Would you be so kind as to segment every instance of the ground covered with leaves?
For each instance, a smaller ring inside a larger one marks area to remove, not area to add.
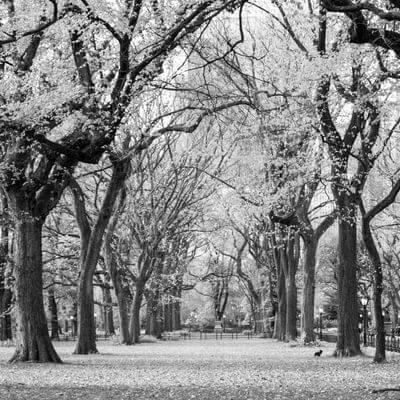
[[[389,399],[400,398],[400,392],[372,393],[373,389],[388,387],[400,387],[400,356],[389,354],[389,361],[383,365],[372,364],[372,349],[368,349],[366,356],[348,359],[337,359],[330,356],[333,349],[332,345],[321,346],[324,352],[320,358],[314,356],[315,348],[293,346],[266,339],[211,340],[189,340],[148,343],[128,347],[106,342],[98,342],[100,354],[85,356],[72,355],[73,347],[72,342],[56,343],[56,348],[65,363],[61,365],[39,364],[6,364],[12,353],[12,348],[0,347],[0,399],[82,399],[86,400],[103,399],[236,399],[319,399]]]

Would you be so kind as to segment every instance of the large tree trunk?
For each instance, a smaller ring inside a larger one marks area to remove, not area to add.
[[[93,281],[93,274],[92,270],[84,266],[81,269],[81,273],[78,288],[78,297],[77,301],[78,309],[78,338],[74,353],[77,354],[87,354],[98,353],[96,345],[96,329],[94,315]]]
[[[137,282],[136,289],[133,301],[131,306],[130,327],[129,331],[130,343],[138,343],[140,336],[140,309],[142,304],[144,284],[140,282]]]
[[[314,328],[314,313],[315,291],[315,268],[317,245],[314,240],[304,240],[304,258],[303,279],[304,285],[303,289],[302,310],[302,324],[304,335],[304,343],[309,343],[315,341]]]
[[[48,308],[51,321],[51,339],[55,340],[59,340],[59,329],[58,318],[57,305],[55,299],[54,293],[54,289],[49,287],[48,292]]]
[[[120,343],[129,345],[132,344],[130,340],[129,329],[129,314],[130,302],[131,294],[129,288],[124,286],[120,277],[113,280],[112,279],[117,299],[118,307],[118,311],[120,327]]]
[[[278,308],[277,312],[275,316],[275,320],[273,338],[281,341],[285,340],[286,326],[286,298],[285,277],[282,268],[279,268],[278,275],[277,295],[278,299]]]
[[[22,218],[16,221],[14,229],[14,277],[15,303],[17,335],[16,351],[10,361],[56,362],[60,363],[61,361],[54,349],[49,336],[43,301],[42,266],[42,221],[27,215],[28,206],[22,208],[18,202],[26,202],[15,196],[12,206],[13,210]]]
[[[338,224],[338,323],[338,333],[336,349],[334,354],[337,356],[353,356],[361,353],[360,347],[358,325],[357,281],[357,277],[356,273],[357,267],[357,255],[356,216],[356,210],[355,201],[349,196],[345,194],[341,194],[338,202],[338,206],[340,213]]]

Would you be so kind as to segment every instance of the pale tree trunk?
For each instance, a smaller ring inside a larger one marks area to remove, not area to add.
[[[118,311],[120,327],[120,342],[127,345],[131,344],[130,340],[129,329],[129,312],[131,295],[130,291],[128,287],[122,283],[122,278],[118,275],[112,279],[113,284],[117,299],[118,307]]]
[[[262,307],[261,298],[259,297],[256,299],[254,299],[254,307],[255,329],[255,333],[262,333],[264,330],[263,318]]]
[[[395,295],[394,295],[392,291],[391,290],[389,294],[391,305],[391,316],[392,326],[393,330],[398,324],[399,322],[399,308],[397,304],[397,300]]]
[[[371,309],[371,316],[370,314],[371,319],[371,323],[370,327],[373,331],[376,330],[376,320],[375,305],[373,301],[370,303]],[[373,297],[373,293],[372,291],[371,297]]]
[[[104,291],[103,292],[104,314],[104,326],[105,334],[109,336],[110,336],[115,334],[114,323],[113,309],[112,302],[112,298],[110,288],[106,287],[105,287],[101,289]],[[108,283],[106,279],[106,284]]]
[[[37,219],[26,214],[29,209],[27,204],[25,208],[19,203],[27,201],[15,195],[12,206],[13,211],[18,213],[21,219],[15,221],[14,232],[14,281],[17,339],[16,350],[10,361],[61,362],[50,340],[44,308],[42,291],[43,287],[42,276],[42,227],[43,221]]]
[[[51,321],[51,339],[55,340],[59,340],[59,331],[58,318],[57,305],[55,299],[54,289],[49,287],[48,292],[48,308]]]
[[[357,280],[357,252],[356,207],[355,202],[352,197],[346,194],[341,194],[338,200],[338,207],[340,214],[338,225],[338,325],[338,333],[336,349],[334,354],[338,356],[353,356],[361,353],[358,326]]]

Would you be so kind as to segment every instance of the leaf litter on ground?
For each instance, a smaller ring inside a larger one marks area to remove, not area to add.
[[[323,344],[324,351],[322,357],[314,357],[315,348],[286,345],[270,339],[248,339],[221,340],[210,339],[206,340],[190,340],[147,343],[131,346],[123,346],[104,341],[98,343],[100,354],[85,355],[73,355],[73,342],[55,343],[57,350],[65,363],[60,365],[46,364],[6,364],[12,353],[12,348],[0,348],[0,400],[23,399],[36,400],[64,398],[89,400],[124,399],[212,399],[297,400],[314,399],[319,400],[356,399],[368,400],[399,399],[399,392],[372,393],[374,389],[400,386],[400,355],[389,353],[388,362],[379,366],[372,362],[373,349],[367,348],[364,356],[352,358],[335,358],[331,356],[334,348],[332,344]]]

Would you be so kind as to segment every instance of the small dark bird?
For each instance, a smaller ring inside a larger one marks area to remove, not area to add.
[[[323,351],[320,349],[320,350],[314,353],[315,358],[316,357],[320,357]]]

